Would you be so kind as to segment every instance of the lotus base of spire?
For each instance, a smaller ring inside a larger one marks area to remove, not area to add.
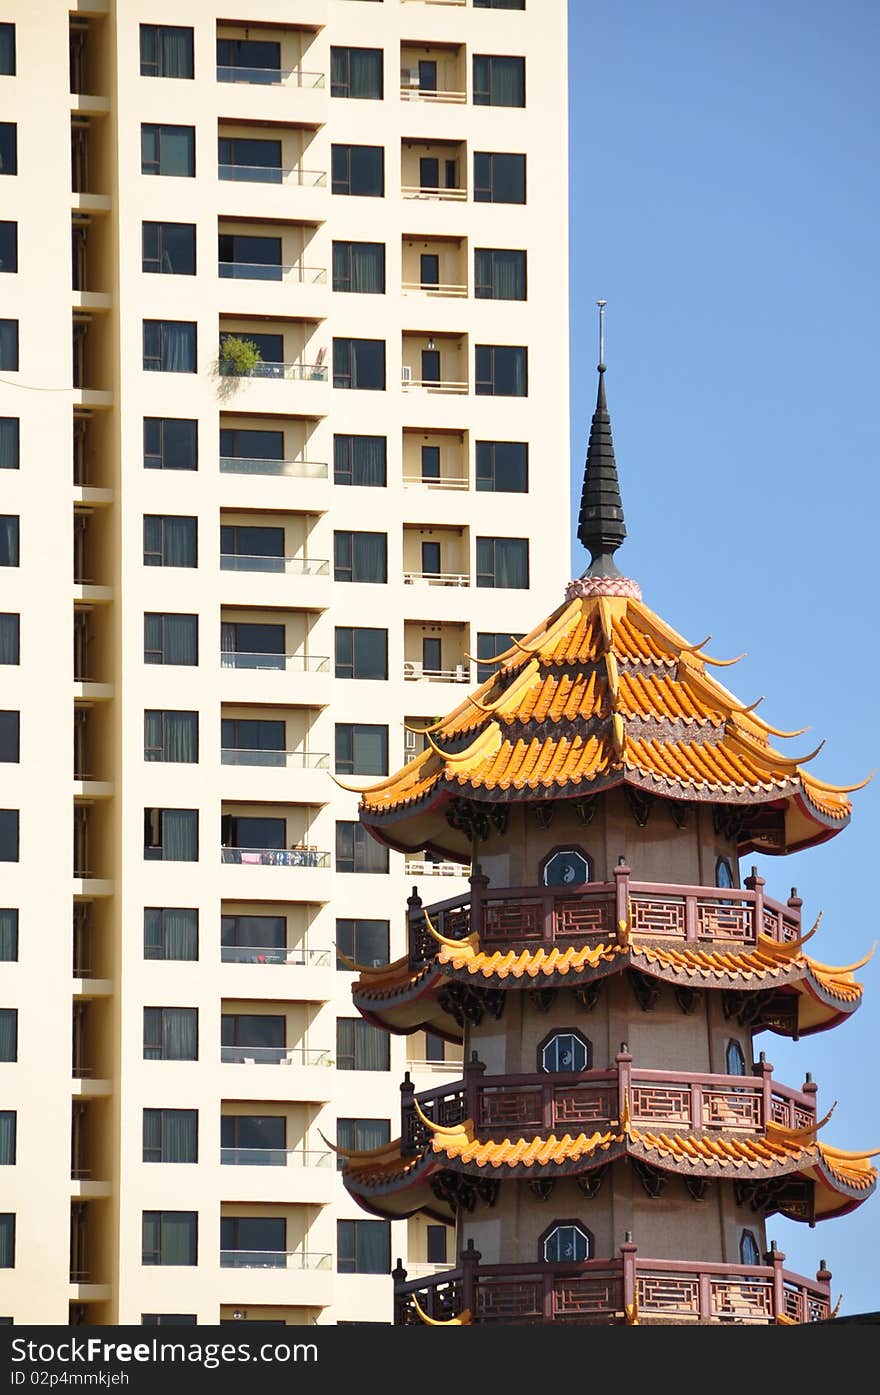
[[[578,598],[591,598],[600,596],[621,597],[637,600],[642,600],[640,587],[635,580],[621,576],[585,576],[571,580],[565,589],[565,601],[569,602]]]

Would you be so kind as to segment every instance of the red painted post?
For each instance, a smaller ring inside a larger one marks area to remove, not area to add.
[[[479,1127],[481,1114],[479,1100],[479,1094],[481,1082],[486,1069],[485,1063],[480,1060],[476,1051],[472,1051],[470,1060],[465,1064],[464,1070],[465,1092],[465,1117],[474,1121],[475,1125]]]
[[[476,1306],[477,1270],[482,1254],[474,1248],[473,1240],[469,1238],[466,1249],[460,1253],[462,1273],[462,1309],[469,1309],[472,1315],[476,1319]]]
[[[615,930],[619,936],[621,921],[629,930],[629,880],[631,871],[624,858],[620,857],[614,869],[614,874],[616,890],[615,899]]]
[[[542,898],[542,936],[544,944],[549,951],[555,940],[555,901],[552,893],[547,893]]]
[[[692,895],[685,895],[685,938],[686,942],[695,942],[698,937],[697,902],[697,898]]]
[[[554,1274],[552,1270],[546,1268],[543,1277],[543,1318],[545,1323],[552,1323],[555,1317],[554,1310]]]
[[[798,895],[796,887],[792,887],[790,896],[787,901],[787,905],[792,912],[793,917],[796,921],[796,936],[800,938],[801,930],[802,909],[803,901]]]
[[[698,1295],[699,1321],[704,1324],[710,1324],[712,1316],[712,1301],[711,1278],[710,1273],[705,1270],[701,1270],[698,1275]]]
[[[802,1092],[810,1097],[812,1105],[812,1109],[814,1120],[817,1116],[817,1099],[818,1085],[813,1081],[811,1073],[807,1072],[805,1080],[802,1086]],[[790,1123],[793,1128],[795,1125],[795,1103],[792,1099],[791,1104],[791,1116]]]
[[[776,1242],[771,1241],[769,1258],[773,1268],[773,1316],[776,1318],[785,1312],[785,1297],[783,1271],[785,1254],[778,1250]]]
[[[622,1259],[623,1302],[625,1312],[632,1309],[636,1302],[637,1284],[636,1265],[637,1247],[632,1241],[632,1233],[628,1231],[625,1234],[625,1243],[619,1248]]]
[[[773,1066],[766,1061],[765,1054],[762,1050],[759,1055],[758,1072],[762,1079],[762,1126],[765,1130],[772,1119],[772,1082]]]
[[[827,1267],[825,1260],[821,1259],[819,1268],[816,1274],[816,1279],[817,1283],[823,1291],[823,1295],[827,1304],[827,1315],[830,1316],[831,1312],[831,1287],[832,1273]]]
[[[753,915],[753,928],[752,943],[756,943],[758,936],[763,932],[763,919],[764,903],[763,890],[765,883],[765,879],[759,876],[757,866],[752,866],[750,875],[745,879],[744,884],[747,889],[754,892]]]
[[[628,1051],[627,1042],[622,1042],[618,1053],[615,1058],[618,1076],[618,1119],[623,1121],[631,1084],[631,1072],[632,1056]]]
[[[480,934],[482,930],[483,916],[483,903],[486,889],[489,884],[489,879],[483,874],[479,863],[475,863],[469,880],[470,888],[470,932]]]
[[[704,1086],[697,1082],[691,1082],[689,1090],[691,1109],[691,1127],[698,1132],[702,1130],[704,1119],[703,1108],[704,1100],[703,1096]]]

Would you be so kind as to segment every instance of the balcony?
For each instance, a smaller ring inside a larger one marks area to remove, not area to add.
[[[327,968],[331,967],[331,951],[271,946],[223,945],[221,949],[221,963],[236,963],[284,965]]]
[[[217,64],[217,82],[252,84],[266,86],[276,86],[314,90],[325,88],[325,76],[323,72],[307,71],[298,66],[288,69],[265,67],[253,67]]]
[[[219,261],[218,266],[218,274],[221,279],[254,280],[306,285],[325,285],[327,281],[327,273],[325,268],[312,267],[299,262],[288,264],[271,262],[254,263],[239,261]]]
[[[228,456],[221,456],[219,463],[220,473],[277,476],[302,479],[328,479],[328,462],[318,462],[294,459],[290,460]]]
[[[461,587],[469,585],[470,579],[468,574],[452,572],[406,571],[402,574],[404,583],[410,585],[418,583],[433,586],[450,586]]]
[[[448,682],[459,683],[465,683],[470,682],[469,665],[461,664],[449,669],[435,669],[425,668],[421,661],[405,660],[403,666],[403,676],[406,681]]]
[[[223,181],[284,185],[290,187],[324,188],[327,183],[327,172],[306,168],[300,164],[287,167],[272,165],[255,165],[219,162],[218,167],[218,178]]]
[[[271,1046],[221,1045],[221,1063],[226,1064],[254,1065],[258,1064],[281,1065],[318,1066],[327,1067],[331,1065],[330,1051],[297,1046]]]
[[[277,556],[268,554],[220,553],[220,569],[228,571],[269,573],[306,576],[329,576],[329,561],[325,559],[311,559],[288,556]]]
[[[470,872],[470,867],[459,863],[439,860],[407,858],[405,865],[406,875],[418,877],[426,876],[461,877],[467,877]]]
[[[463,104],[467,102],[466,83],[466,53],[463,45],[419,44],[403,43],[400,52],[400,100],[445,104]]]
[[[333,1153],[327,1149],[317,1150],[303,1146],[291,1148],[249,1148],[221,1147],[220,1161],[222,1165],[238,1166],[324,1168],[332,1167],[334,1159]]]
[[[234,651],[222,650],[220,654],[221,667],[227,669],[274,670],[293,672],[330,674],[330,660],[328,656],[276,653],[258,653],[247,651]]]
[[[220,1267],[257,1269],[310,1270],[329,1270],[332,1266],[332,1258],[330,1254],[299,1251],[272,1251],[220,1250]]]
[[[221,862],[226,863],[279,867],[316,868],[330,868],[330,853],[313,847],[293,848],[289,849],[277,848],[264,849],[221,846]]]
[[[329,769],[329,754],[272,749],[264,750],[237,747],[221,749],[221,764],[306,769]]]
[[[401,386],[404,391],[410,391],[421,390],[432,393],[451,394],[467,394],[469,390],[469,383],[465,380],[438,378],[421,378],[412,376],[412,370],[404,366],[401,378]]]
[[[221,356],[218,363],[218,371],[221,377],[270,379],[281,381],[328,381],[328,367],[319,361],[309,362],[299,360],[291,362],[261,360],[245,371],[238,368],[233,369]]]

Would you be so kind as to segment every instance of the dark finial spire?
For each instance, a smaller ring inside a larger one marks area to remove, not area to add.
[[[612,555],[626,538],[626,532],[604,384],[604,311],[606,302],[601,300],[597,302],[599,309],[599,377],[596,409],[593,416],[587,453],[577,537],[591,553],[591,562],[585,574],[591,576],[620,576]]]

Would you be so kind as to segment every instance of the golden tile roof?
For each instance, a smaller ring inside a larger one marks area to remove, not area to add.
[[[689,644],[634,595],[602,594],[601,584],[581,595],[573,582],[568,601],[498,659],[498,671],[427,732],[428,749],[396,773],[362,792],[360,819],[390,845],[409,850],[430,846],[462,854],[443,812],[454,796],[482,801],[581,797],[626,783],[680,801],[709,801],[755,807],[771,802],[784,813],[784,848],[746,827],[739,850],[787,851],[829,838],[850,820],[849,789],[825,784],[802,767],[813,756],[789,757],[770,743],[772,737],[798,736],[770,726],[719,683],[708,668],[719,663]]]

